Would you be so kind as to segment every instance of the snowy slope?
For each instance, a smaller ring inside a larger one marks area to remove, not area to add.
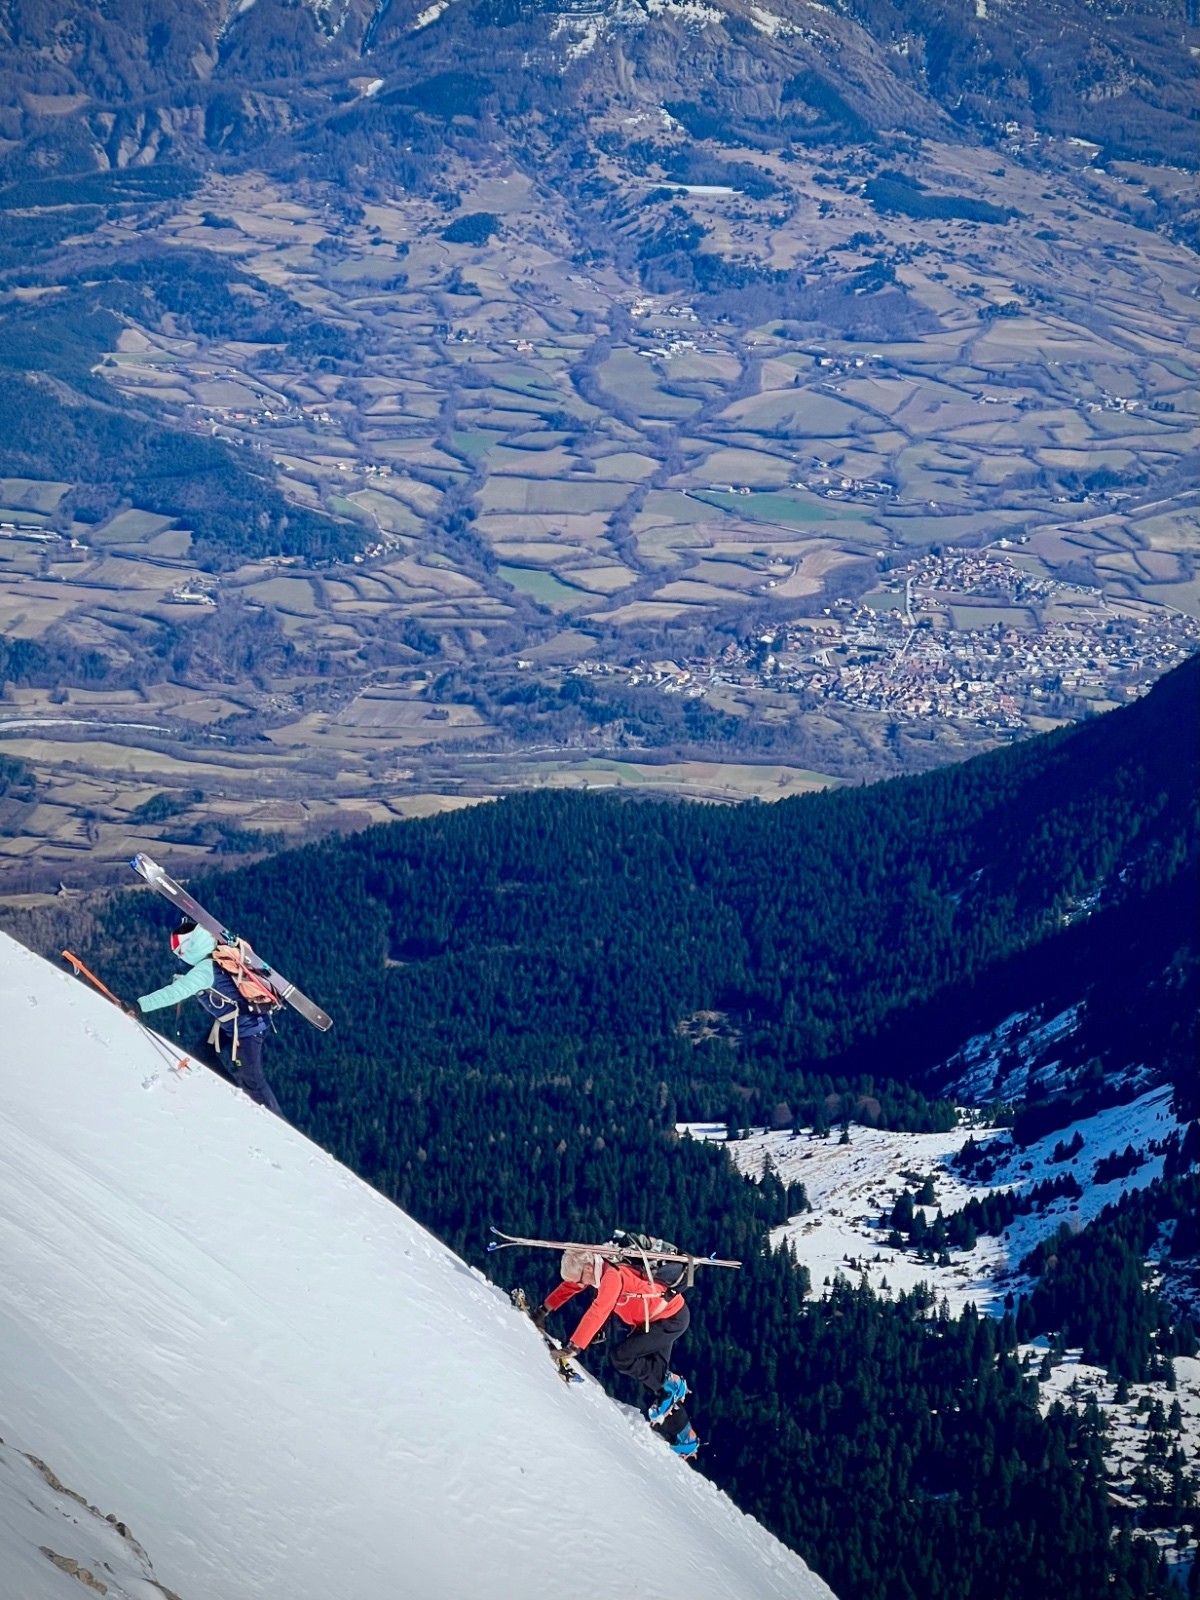
[[[500,1294],[417,1225],[305,1139],[202,1068],[176,1073],[145,1031],[78,983],[0,935],[0,1003],[4,1015],[0,1140],[0,1593],[7,1600],[73,1600],[95,1590],[70,1571],[75,1561],[120,1600],[312,1600],[515,1600],[570,1584],[596,1596],[817,1600],[830,1594],[818,1578],[593,1383],[568,1389],[557,1380],[536,1334]]]

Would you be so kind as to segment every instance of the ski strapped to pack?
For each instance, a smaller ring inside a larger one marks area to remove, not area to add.
[[[612,1241],[602,1244],[538,1239],[509,1235],[492,1226],[490,1230],[494,1237],[487,1245],[488,1254],[515,1247],[547,1249],[559,1252],[570,1250],[589,1252],[606,1260],[632,1262],[640,1265],[648,1277],[654,1277],[648,1266],[651,1261],[673,1261],[686,1265],[685,1286],[690,1288],[694,1282],[695,1269],[704,1265],[739,1270],[741,1261],[675,1251],[649,1251],[642,1244],[623,1244]]]
[[[250,1015],[268,1017],[282,1009],[283,1002],[267,981],[255,973],[248,960],[254,954],[247,942],[227,933],[216,945],[210,958],[213,964],[228,975],[238,996],[237,1001],[215,986],[206,991],[211,1012],[215,1018],[207,1042],[213,1050],[219,1050],[221,1029],[231,1027],[231,1051],[236,1060],[239,1052],[239,1020],[244,1011]]]
[[[292,983],[276,971],[244,940],[237,939],[213,914],[209,912],[147,855],[139,851],[129,863],[153,890],[176,907],[178,911],[212,934],[219,947],[228,946],[235,950],[242,968],[264,986],[279,1001],[286,1003],[322,1032],[332,1027],[332,1018]]]

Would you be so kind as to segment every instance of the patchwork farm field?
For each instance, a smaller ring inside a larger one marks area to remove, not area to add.
[[[1136,619],[1148,638],[1200,612],[1193,256],[1115,208],[1098,209],[1077,151],[1048,140],[1034,165],[927,140],[921,174],[1031,217],[1054,205],[1053,229],[878,215],[854,182],[824,183],[817,155],[728,148],[723,157],[756,167],[775,198],[755,201],[732,185],[690,185],[671,199],[710,242],[813,283],[886,265],[905,309],[866,332],[771,305],[756,316],[646,289],[632,268],[577,261],[563,195],[503,161],[448,159],[457,215],[497,219],[484,243],[454,242],[439,204],[413,192],[371,197],[352,215],[317,181],[284,185],[263,173],[211,174],[195,194],[147,213],[140,234],[119,216],[99,222],[94,241],[116,251],[138,244],[225,263],[243,296],[274,293],[347,341],[354,358],[308,359],[287,343],[238,338],[197,318],[127,317],[96,369],[114,397],[182,434],[221,441],[273,479],[294,508],[330,515],[358,552],[336,563],[283,556],[217,563],[199,555],[190,518],[128,499],[82,521],[72,509],[86,485],[47,475],[0,477],[0,639],[76,664],[88,650],[108,664],[103,684],[10,685],[0,706],[0,754],[26,763],[37,781],[36,803],[0,799],[0,891],[67,870],[106,870],[136,837],[193,856],[486,796],[526,782],[648,784],[707,798],[772,797],[959,757],[995,736],[946,718],[912,734],[883,706],[817,705],[741,668],[685,695],[671,671],[819,619],[857,599],[903,614],[911,599],[888,575],[932,550],[982,551],[1055,592],[1035,606],[985,591],[938,603],[930,626],[968,642],[1097,613]],[[605,180],[644,202],[644,174],[609,140]],[[826,637],[812,660],[836,660]]]

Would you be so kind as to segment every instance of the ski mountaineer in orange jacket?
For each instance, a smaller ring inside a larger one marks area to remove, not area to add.
[[[563,1349],[564,1357],[574,1357],[591,1344],[612,1316],[632,1330],[612,1346],[611,1360],[618,1372],[635,1380],[655,1396],[648,1414],[652,1425],[659,1427],[675,1452],[688,1457],[700,1446],[683,1403],[689,1388],[683,1378],[669,1369],[672,1347],[689,1326],[690,1314],[684,1298],[674,1288],[686,1271],[682,1263],[657,1263],[653,1280],[638,1267],[624,1262],[611,1262],[587,1249],[567,1249],[562,1255],[560,1274],[562,1281],[531,1316],[541,1331],[548,1316],[584,1290],[595,1288],[595,1297]]]

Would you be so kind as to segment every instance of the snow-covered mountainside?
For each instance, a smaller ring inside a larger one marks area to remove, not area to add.
[[[501,1294],[415,1223],[309,1142],[204,1069],[175,1070],[172,1053],[98,996],[0,935],[0,992],[5,1030],[0,1119],[0,1563],[5,1600],[69,1600],[89,1591],[127,1600],[395,1600],[396,1595],[507,1600],[582,1582],[590,1594],[817,1600],[831,1592],[794,1556],[669,1450],[638,1415],[609,1401],[595,1383],[568,1388],[558,1382],[535,1332]]]
[[[1025,1146],[1015,1146],[1006,1131],[959,1127],[935,1134],[855,1127],[849,1144],[842,1144],[838,1129],[820,1137],[765,1131],[729,1144],[739,1170],[758,1177],[768,1161],[787,1183],[802,1183],[812,1210],[793,1217],[776,1235],[787,1239],[811,1275],[814,1294],[836,1275],[866,1282],[879,1293],[907,1292],[923,1281],[957,1313],[967,1303],[998,1313],[1008,1296],[1029,1292],[1030,1280],[1020,1262],[1064,1221],[1077,1231],[1125,1193],[1145,1187],[1163,1175],[1162,1143],[1183,1130],[1171,1107],[1171,1088],[1162,1086],[1131,1101],[1074,1121]],[[981,1234],[972,1250],[957,1250],[940,1266],[926,1251],[890,1249],[888,1214],[903,1191],[931,1179],[935,1199],[920,1208],[931,1225],[939,1211],[948,1217],[972,1199],[1009,1191],[1021,1199],[1070,1174],[1080,1192],[1046,1196],[1012,1218],[999,1235]],[[971,1136],[986,1155],[986,1173],[964,1174],[952,1162]],[[1142,1164],[1116,1178],[1103,1175],[1129,1146],[1139,1152]],[[692,1136],[717,1137],[717,1131],[695,1128]]]
[[[1188,1131],[1169,1083],[1136,1092],[1146,1070],[1134,1063],[1109,1075],[1099,1108],[1079,1117],[1053,1117],[1051,1131],[1019,1142],[1008,1128],[988,1126],[983,1110],[963,1110],[964,1125],[940,1132],[913,1132],[856,1126],[844,1133],[756,1131],[727,1145],[740,1171],[758,1178],[770,1167],[786,1183],[803,1184],[808,1206],[775,1232],[809,1271],[812,1298],[826,1298],[839,1282],[856,1284],[887,1300],[925,1286],[933,1304],[957,1318],[970,1305],[997,1318],[1035,1289],[1027,1258],[1065,1224],[1075,1236],[1121,1198],[1157,1184]],[[1018,1347],[1026,1370],[1037,1377],[1041,1410],[1060,1404],[1102,1419],[1106,1478],[1113,1502],[1138,1515],[1182,1584],[1196,1556],[1185,1513],[1161,1515],[1167,1472],[1176,1472],[1184,1504],[1197,1488],[1181,1467],[1200,1460],[1200,1358],[1179,1354],[1144,1381],[1130,1382],[1086,1359],[1084,1349],[1039,1335]],[[969,1102],[1025,1093],[1035,1079],[1039,1092],[1072,1090],[1072,1075],[1050,1056],[1078,1022],[1078,1006],[1046,1023],[1034,1017],[1010,1017],[991,1034],[970,1040],[955,1059],[962,1070],[955,1086]],[[1197,1260],[1177,1260],[1156,1245],[1146,1262],[1146,1277],[1183,1313],[1196,1314]],[[974,1237],[931,1248],[932,1229],[991,1196],[1012,1200]],[[904,1196],[929,1230],[923,1244],[896,1231],[896,1207]],[[694,1138],[726,1142],[725,1124],[680,1124]]]

